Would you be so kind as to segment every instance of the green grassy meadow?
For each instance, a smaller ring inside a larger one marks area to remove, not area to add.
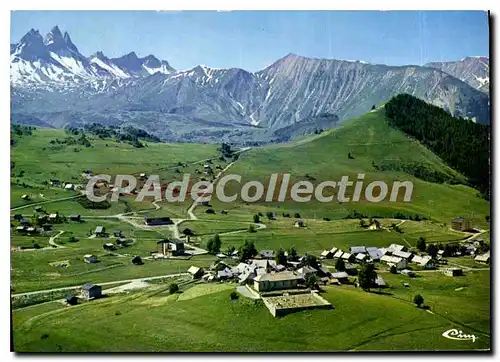
[[[205,287],[194,286],[177,295],[169,296],[165,286],[124,296],[114,296],[72,307],[59,307],[45,304],[14,312],[14,343],[16,351],[57,351],[72,352],[95,351],[107,352],[116,351],[225,351],[240,352],[275,351],[359,351],[382,350],[452,350],[485,349],[490,347],[488,272],[474,272],[449,284],[439,273],[412,280],[410,289],[397,286],[399,281],[386,276],[391,286],[385,294],[368,293],[352,286],[326,287],[323,296],[335,306],[335,310],[315,310],[291,314],[280,318],[272,317],[261,301],[255,301],[242,297],[234,302],[228,297],[232,288],[226,284]],[[448,340],[440,335],[450,328],[460,328],[479,337],[476,342]],[[416,292],[422,293],[433,314],[417,308],[407,300]],[[458,285],[467,285],[466,289],[454,293]],[[134,338],[130,339],[130,330],[134,330]],[[168,316],[167,324],[161,316]],[[94,323],[82,323],[89,319]],[[40,339],[44,333],[49,337]]]
[[[12,150],[11,160],[15,163],[14,172],[25,171],[32,183],[47,181],[51,178],[57,178],[62,181],[77,182],[81,180],[80,173],[85,170],[91,170],[96,174],[102,173],[111,175],[144,172],[152,173],[173,166],[179,162],[193,162],[218,156],[216,152],[217,145],[161,143],[146,142],[147,147],[138,149],[127,143],[101,139],[95,136],[87,135],[92,147],[69,145],[59,145],[57,150],[50,149],[50,141],[57,139],[61,140],[68,136],[63,130],[37,128],[31,136],[15,136],[16,144]],[[40,164],[46,165],[40,169]]]

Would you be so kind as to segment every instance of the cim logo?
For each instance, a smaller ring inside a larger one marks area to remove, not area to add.
[[[445,331],[442,335],[443,337],[454,340],[472,340],[474,343],[477,338],[479,338],[472,334],[464,334],[463,331],[455,329],[451,329],[447,331]]]

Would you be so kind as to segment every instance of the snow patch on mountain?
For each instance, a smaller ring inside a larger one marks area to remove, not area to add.
[[[131,77],[127,74],[121,69],[112,63],[110,64],[107,63],[97,57],[94,57],[89,60],[97,65],[101,68],[104,69],[114,76],[118,78],[127,78]]]

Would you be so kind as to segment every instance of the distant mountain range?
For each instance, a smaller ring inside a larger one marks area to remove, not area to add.
[[[484,57],[477,56],[473,57],[467,57],[458,61],[442,62],[435,62],[424,64],[426,66],[439,69],[467,83],[477,89],[489,93],[489,87],[490,83],[489,74],[489,57]]]
[[[80,83],[97,79],[125,79],[133,77],[142,77],[158,73],[169,74],[175,71],[166,61],[160,61],[152,55],[139,59],[136,54],[132,52],[119,58],[108,59],[101,51],[87,58],[80,53],[67,32],[63,35],[57,25],[43,38],[39,32],[32,29],[16,44],[11,44],[11,80],[14,86],[23,86],[30,85],[35,87],[43,84],[52,86],[61,85],[69,85],[73,83]]]
[[[238,68],[216,69],[200,65],[188,70],[177,71],[165,60],[159,60],[152,54],[141,59],[133,52],[118,58],[108,58],[101,51],[87,57],[80,53],[66,31],[63,35],[57,25],[43,38],[38,31],[31,29],[17,44],[11,44],[11,121],[57,127],[76,126],[91,122],[140,127],[166,140],[188,142],[195,141],[218,142],[222,140],[243,143],[283,140],[313,132],[320,128],[333,127],[346,120],[363,114],[397,94],[408,93],[440,107],[455,115],[470,118],[481,123],[489,123],[489,59],[471,57],[456,62],[430,63],[425,66],[388,66],[355,61],[316,59],[289,54],[255,74]]]

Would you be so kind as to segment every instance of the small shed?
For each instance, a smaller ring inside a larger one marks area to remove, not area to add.
[[[98,298],[102,296],[102,287],[91,283],[87,283],[82,286],[82,292],[83,296],[87,299],[93,299]]]
[[[103,244],[103,249],[108,250],[113,250],[115,249],[115,245],[111,243],[105,243],[107,244]]]
[[[202,277],[204,272],[203,269],[195,266],[191,266],[188,270],[188,272],[193,278],[194,279],[198,279]]]
[[[87,263],[96,263],[97,261],[97,257],[94,255],[90,254],[86,254],[85,256],[84,254],[84,261]]]
[[[337,273],[332,273],[332,278],[337,280],[341,283],[345,283],[348,282],[348,277],[349,277],[347,273],[345,272],[335,272]]]
[[[81,221],[81,215],[77,214],[73,214],[71,215],[70,216],[70,220],[73,221]]]
[[[69,295],[65,297],[65,299],[66,303],[70,305],[74,305],[78,304],[78,299],[77,297],[72,295]]]
[[[98,236],[103,236],[107,235],[105,233],[105,227],[103,226],[97,226],[94,232],[95,235]]]
[[[294,226],[297,227],[304,227],[306,226],[303,220],[297,220],[294,222]]]
[[[457,268],[453,267],[454,268],[448,268],[444,269],[444,274],[447,276],[453,276],[451,277],[459,276],[463,275],[463,271],[461,268]]]
[[[132,263],[135,265],[143,265],[144,263],[141,258],[140,256],[136,256],[132,259]]]
[[[43,231],[48,231],[52,230],[52,224],[43,224],[42,227]]]

